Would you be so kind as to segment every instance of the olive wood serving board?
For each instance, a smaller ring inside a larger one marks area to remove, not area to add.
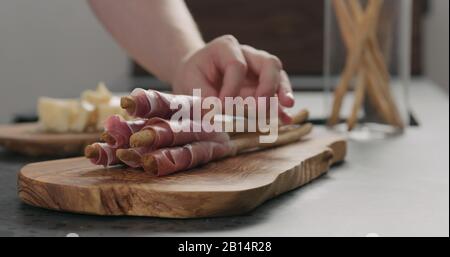
[[[343,161],[346,154],[346,141],[343,137],[321,129],[312,133],[299,142],[277,148],[245,154],[211,163],[198,168],[164,177],[158,177],[140,170],[119,166],[108,168],[92,165],[86,158],[75,158],[35,163],[24,166],[18,176],[18,193],[21,200],[31,205],[60,211],[100,215],[123,215],[180,218],[191,218],[236,215],[250,211],[270,199],[306,184],[326,173],[332,164]]]

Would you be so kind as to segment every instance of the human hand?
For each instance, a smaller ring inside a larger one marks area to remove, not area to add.
[[[290,118],[283,109],[294,105],[294,98],[292,92],[292,88],[287,74],[283,69],[281,61],[275,56],[247,45],[240,45],[236,38],[230,35],[226,35],[215,39],[200,49],[190,54],[183,59],[179,65],[172,81],[172,85],[174,93],[183,94],[192,94],[192,90],[196,88],[201,88],[203,97],[214,96],[218,97],[222,100],[226,97],[233,97],[240,96],[244,98],[251,96],[256,97],[267,97],[278,96],[279,100],[279,118],[285,123],[290,123]]]

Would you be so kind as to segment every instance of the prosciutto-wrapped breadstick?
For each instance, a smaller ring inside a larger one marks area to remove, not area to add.
[[[183,111],[185,109],[180,109],[182,105],[189,105],[190,109],[186,109],[186,116],[191,114],[194,103],[201,104],[202,98],[186,95],[176,95],[163,93],[153,90],[146,90],[139,88],[135,88],[129,96],[125,96],[121,98],[121,107],[127,111],[130,116],[141,118],[147,118],[158,117],[166,119],[170,119],[173,114],[179,111]],[[280,118],[285,121],[289,119],[288,115],[286,114],[284,110],[280,109]],[[210,110],[202,110],[202,115],[208,112]],[[171,104],[179,108],[172,109],[170,108]]]
[[[139,120],[126,121],[118,115],[113,115],[108,118],[105,122],[105,132],[101,135],[101,139],[107,143],[115,148],[127,148],[129,145],[129,140],[131,135],[136,132],[141,130],[145,125],[146,120],[141,119]]]
[[[116,153],[116,157],[122,162],[128,166],[133,168],[137,168],[142,167],[142,156],[146,154],[154,151],[156,149],[149,147],[135,147],[137,148],[122,149],[118,149]]]
[[[237,117],[232,117],[231,121],[226,119],[223,122],[223,126],[227,123],[232,123],[234,132],[229,133],[229,134],[234,135],[238,135],[244,133],[253,133],[249,131],[248,121],[255,122],[257,122],[257,119],[249,120],[251,118]],[[293,114],[285,114],[290,117],[289,118],[289,123],[284,122],[280,119],[279,118],[278,123],[279,127],[280,127],[292,124],[300,124],[304,123],[308,120],[309,116],[309,111],[306,109],[302,109],[297,112]],[[243,125],[244,129],[244,132],[237,132],[237,128],[238,124]],[[256,132],[260,133],[256,127]],[[225,116],[228,117],[230,116]]]
[[[208,133],[206,132],[181,132],[177,133],[174,131],[180,131],[186,128],[190,131],[193,131],[193,126],[197,123],[194,121],[187,121],[181,122],[173,121],[169,121],[159,118],[153,118],[148,120],[142,130],[133,134],[130,138],[130,147],[152,147],[155,149],[163,147],[184,145],[185,144],[197,141],[217,141],[215,140],[211,140],[219,136],[226,137],[225,133],[213,132]],[[304,109],[292,116],[292,120],[294,124],[300,124],[307,120],[309,113],[308,111]],[[241,133],[228,133],[232,136],[237,135]],[[233,123],[234,127],[237,123]],[[196,124],[199,126],[202,124]]]
[[[275,142],[270,144],[263,144],[259,143],[259,136],[250,134],[246,135],[221,143],[216,142],[200,141],[180,147],[162,148],[143,155],[142,160],[142,165],[145,171],[153,173],[158,176],[168,175],[176,172],[190,169],[209,162],[236,155],[240,153],[248,151],[274,147],[283,145],[298,141],[304,136],[311,132],[312,128],[312,124],[307,124],[302,126],[291,129],[280,134]]]
[[[170,119],[173,114],[180,110],[178,109],[171,109],[170,106],[171,103],[177,106],[189,104],[192,108],[194,101],[201,101],[201,98],[196,98],[192,96],[182,95],[175,95],[163,93],[153,90],[145,90],[140,88],[136,88],[131,92],[130,96],[126,96],[121,98],[121,107],[127,111],[129,115],[135,117],[144,118],[159,117],[167,119]],[[190,108],[189,113],[190,115],[191,110]]]
[[[160,149],[143,156],[142,160],[142,164],[145,171],[153,173],[158,176],[165,176],[180,171],[187,170],[212,161],[224,158],[224,157],[232,155],[233,149],[231,141],[223,143],[204,141],[200,141],[180,147],[166,148]]]
[[[291,124],[301,124],[307,121],[309,117],[309,111],[306,109],[301,109],[301,110],[293,115],[292,114],[291,121],[292,121]]]
[[[169,147],[180,146],[195,142],[212,142],[221,144],[229,142],[230,138],[227,133],[221,132],[175,132],[173,127],[180,126],[191,126],[195,122],[190,121],[182,124],[175,122],[163,120],[159,118],[153,118],[146,124],[150,124],[145,127],[139,132],[133,135],[131,140],[131,144],[135,148],[123,149],[119,149],[116,154],[120,160],[131,167],[138,167],[142,166],[141,160],[143,155],[150,153],[157,150]]]
[[[198,126],[202,128],[200,123],[192,120],[178,121],[166,120],[159,118],[152,118],[147,121],[145,126],[141,130],[130,137],[130,145],[133,147],[151,147],[155,149],[163,147],[184,145],[185,144],[197,141],[225,141],[229,140],[228,134],[220,132],[207,132],[203,131],[199,132],[194,132],[194,126]]]
[[[119,149],[116,154],[121,161],[127,165],[133,168],[143,167],[144,166],[143,162],[146,155],[156,156],[162,173],[156,175],[166,175],[178,171],[188,169],[207,162],[210,160],[214,160],[222,158],[231,150],[230,145],[230,141],[220,143],[211,141],[199,141],[188,144],[188,145],[156,149],[148,148],[141,148]]]
[[[96,165],[102,165],[106,167],[107,166],[115,165],[120,163],[120,161],[116,156],[116,152],[117,148],[111,146],[105,143],[95,143],[91,145],[88,145],[85,149],[85,156],[90,159],[91,162]]]

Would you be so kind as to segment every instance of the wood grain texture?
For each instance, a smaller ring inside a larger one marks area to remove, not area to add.
[[[248,212],[269,199],[310,182],[327,172],[331,164],[344,160],[346,152],[346,141],[342,137],[322,131],[315,132],[300,142],[281,147],[254,153],[250,153],[212,163],[199,168],[165,177],[159,177],[137,170],[119,166],[107,169],[93,165],[83,158],[76,158],[36,163],[25,166],[18,175],[18,193],[21,200],[30,205],[61,211],[102,215],[121,215],[181,218],[192,218],[234,215]]]
[[[82,155],[85,146],[98,141],[101,133],[53,133],[41,132],[37,123],[26,123],[22,124],[0,125],[0,145],[11,151],[30,156],[45,156],[60,157]]]

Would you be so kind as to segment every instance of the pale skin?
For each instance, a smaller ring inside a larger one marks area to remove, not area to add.
[[[236,38],[230,35],[225,35],[217,38],[208,43],[205,43],[190,13],[183,0],[88,0],[89,4],[100,21],[119,44],[131,57],[161,80],[171,85],[174,93],[181,94],[191,94],[193,88],[201,88],[203,96],[216,96],[222,99],[227,96],[256,97],[265,97],[278,96],[280,105],[280,117],[282,121],[287,122],[291,121],[282,109],[294,106],[294,99],[290,82],[287,74],[283,69],[282,62],[274,55],[247,45],[241,45]]]

